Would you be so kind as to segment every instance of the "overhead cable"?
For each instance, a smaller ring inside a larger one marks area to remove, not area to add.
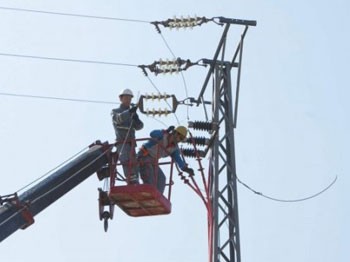
[[[66,58],[48,57],[44,56],[24,55],[20,54],[4,53],[0,53],[0,56],[16,57],[33,59],[50,60],[68,62],[88,63],[97,64],[110,65],[117,66],[121,66],[138,67],[138,65],[122,63],[112,62],[98,61],[90,60],[72,59]]]
[[[38,10],[30,9],[19,8],[5,7],[1,7],[0,5],[0,9],[3,10],[13,11],[26,12],[38,13],[52,15],[56,15],[67,16],[85,18],[95,19],[108,20],[122,21],[129,22],[148,23],[150,23],[150,21],[140,20],[132,19],[128,19],[112,17],[99,16],[87,15],[76,14],[68,13],[55,12]]]
[[[120,103],[107,101],[90,100],[80,99],[68,98],[58,97],[44,96],[32,95],[22,94],[8,93],[0,92],[0,96],[6,96],[21,97],[28,98],[43,99],[60,100],[64,101],[79,102],[89,103],[108,104],[118,104]]]
[[[249,186],[243,182],[236,176],[237,181],[249,190],[254,193],[267,199],[279,202],[300,202],[308,200],[316,197],[320,195],[326,191],[331,187],[333,186],[337,179],[337,175],[334,179],[329,185],[322,190],[312,195],[306,197],[295,199],[282,199],[269,196],[257,191],[253,189]]]

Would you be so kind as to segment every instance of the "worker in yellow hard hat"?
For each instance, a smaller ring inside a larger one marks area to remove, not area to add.
[[[138,160],[140,165],[140,170],[141,178],[145,184],[151,184],[155,185],[160,192],[163,193],[165,188],[166,180],[165,176],[163,172],[159,167],[158,163],[158,159],[170,156],[175,162],[181,170],[190,174],[190,175],[194,175],[193,169],[188,167],[181,155],[178,145],[179,142],[186,140],[187,134],[187,128],[183,126],[176,127],[172,126],[165,130],[153,130],[150,134],[151,138],[147,142],[143,144],[137,155]]]
[[[120,105],[119,108],[113,109],[111,113],[116,136],[116,143],[120,161],[123,167],[125,177],[128,184],[138,184],[138,167],[136,159],[136,153],[135,149],[136,145],[135,140],[135,131],[142,129],[144,125],[140,119],[137,113],[137,106],[132,106],[131,103],[133,96],[133,92],[129,89],[123,89],[119,94]]]

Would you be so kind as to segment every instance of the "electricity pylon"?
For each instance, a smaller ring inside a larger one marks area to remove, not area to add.
[[[242,63],[243,47],[243,41],[249,26],[255,26],[257,21],[251,21],[223,18],[220,22],[225,23],[225,28],[213,59],[209,60],[204,59],[203,62],[209,64],[210,68],[201,91],[198,97],[197,101],[204,101],[204,94],[208,86],[209,78],[213,78],[212,92],[211,121],[217,128],[215,137],[211,149],[209,176],[209,184],[211,207],[212,207],[209,216],[209,262],[216,262],[222,261],[235,262],[241,262],[241,257],[238,206],[235,151],[235,138],[234,133],[237,125],[238,103]],[[245,25],[245,27],[232,60],[225,62],[226,37],[231,24],[238,24]],[[231,73],[235,69],[236,79],[235,83],[232,83]]]

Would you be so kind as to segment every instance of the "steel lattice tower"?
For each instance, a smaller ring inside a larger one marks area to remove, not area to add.
[[[212,257],[212,261],[241,261],[240,256],[239,224],[238,211],[238,201],[237,196],[235,152],[234,145],[234,128],[233,113],[231,109],[233,105],[231,87],[231,76],[230,78],[231,65],[226,64],[215,67],[215,82],[213,90],[213,96],[212,121],[219,124],[220,129],[214,141],[212,152],[212,158],[211,167],[213,178],[210,182],[210,188],[212,205],[213,233],[212,244],[213,248]]]
[[[241,262],[239,223],[236,172],[235,147],[235,138],[234,134],[237,123],[238,104],[243,48],[243,41],[249,26],[255,26],[257,21],[252,21],[221,18],[220,22],[224,23],[225,27],[220,41],[213,59],[209,60],[204,59],[203,62],[211,66],[197,101],[204,101],[204,95],[211,77],[214,81],[211,89],[212,95],[211,122],[216,127],[215,136],[211,149],[209,176],[209,184],[211,208],[209,216],[209,262],[215,262],[224,261],[237,262]],[[245,25],[245,28],[242,34],[234,55],[231,61],[225,61],[225,53],[227,34],[231,24]],[[232,83],[231,76],[232,71],[235,71],[236,78],[235,83]]]

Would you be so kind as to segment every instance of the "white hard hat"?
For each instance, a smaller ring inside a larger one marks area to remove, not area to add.
[[[123,90],[119,93],[119,97],[125,95],[129,95],[129,96],[133,97],[133,92],[129,89],[125,89]]]

